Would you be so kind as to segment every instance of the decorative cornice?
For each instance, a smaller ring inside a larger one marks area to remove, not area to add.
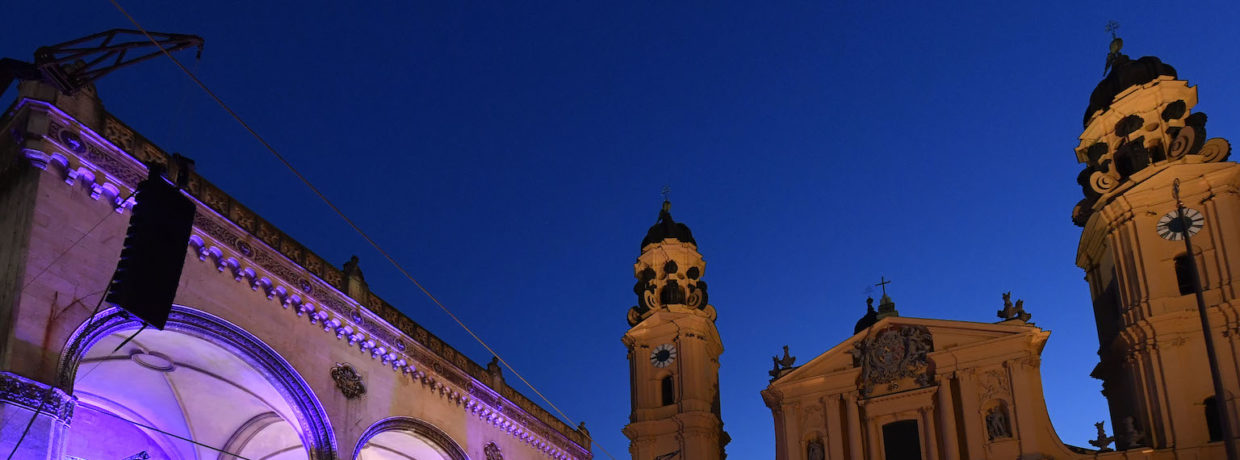
[[[76,403],[76,399],[59,389],[9,372],[0,372],[0,401],[7,403],[19,405],[51,416],[62,423],[69,424],[72,418]]]
[[[409,378],[555,459],[591,458],[588,438],[506,384],[495,390],[483,383],[491,380],[485,368],[450,346],[374,294],[365,299],[354,299],[344,294],[347,281],[342,271],[331,265],[192,171],[185,192],[199,204],[189,245],[200,261],[212,263],[216,269],[324,330]],[[67,184],[83,188],[95,199],[103,197],[120,213],[133,205],[130,193],[146,175],[144,163],[157,163],[176,169],[172,157],[112,116],[105,113],[103,138],[45,100],[21,99],[11,113],[15,117],[28,115],[25,111],[38,111],[48,115],[47,133],[24,133],[24,139],[42,141],[45,151],[25,147],[25,157],[34,166],[47,171],[52,164]],[[480,403],[474,395],[490,395]]]

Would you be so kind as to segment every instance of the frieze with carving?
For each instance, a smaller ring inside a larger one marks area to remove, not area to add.
[[[5,372],[0,372],[0,401],[20,405],[32,409],[36,409],[65,423],[69,423],[72,418],[75,405],[75,399],[59,389],[13,374]]]
[[[934,364],[927,355],[933,351],[932,335],[924,326],[896,325],[877,332],[864,340],[857,341],[850,352],[854,358],[854,365],[862,369],[858,382],[859,389],[862,395],[869,396],[873,394],[876,387],[883,386],[886,392],[901,390],[899,381],[910,378],[919,387],[924,387],[933,383]]]
[[[335,382],[337,387],[347,399],[354,399],[359,397],[366,393],[366,389],[361,377],[352,365],[345,363],[338,363],[331,369],[330,374]]]
[[[392,364],[392,369],[425,381],[429,377],[412,362],[417,347],[389,345],[395,343],[406,345],[398,338],[401,333],[422,345],[438,339],[385,302],[373,296],[365,307],[383,319],[396,318],[387,325],[366,315],[355,328],[341,321],[357,309],[333,291],[332,281],[340,271],[324,263],[320,279],[308,279],[299,266],[310,252],[255,214],[252,233],[264,233],[256,239],[275,249],[267,250],[250,236],[238,236],[235,228],[219,218],[229,215],[235,201],[198,175],[191,175],[189,191],[217,213],[199,213],[195,223],[197,229],[224,244],[219,248],[197,236],[191,244],[202,261],[210,260],[239,282],[247,282],[251,288],[315,323],[322,324],[325,330],[342,340],[349,339],[349,344],[362,347],[373,357]],[[145,177],[144,169],[135,159],[141,156],[159,155],[166,160],[169,156],[136,133],[127,145],[143,151],[136,155],[117,150],[117,142],[104,139],[84,127],[64,137],[67,141],[48,136],[52,142],[70,152],[70,146],[61,145],[66,141],[79,150],[86,148],[83,156],[109,175],[133,184],[117,183],[130,187]],[[507,421],[510,434],[531,444],[555,458],[565,458],[566,452],[582,452],[580,446],[564,442],[581,436],[516,391],[504,387],[513,403],[530,412],[517,417],[525,426],[519,427]],[[455,353],[449,362],[457,367],[439,369],[444,379],[459,388],[468,388],[473,385],[470,378],[486,371],[460,353]],[[440,343],[436,353],[417,353],[422,362],[431,362],[438,366],[447,347]],[[467,398],[432,380],[442,396],[456,399],[463,406]],[[246,265],[246,259],[288,282],[286,286]],[[409,360],[399,358],[394,351],[409,349]],[[295,294],[314,295],[317,305],[299,297]],[[114,136],[120,136],[122,124],[114,123]],[[28,101],[36,109],[46,106],[40,101]],[[116,120],[109,115],[104,115],[105,123]],[[340,313],[338,317],[328,314],[327,309]],[[57,129],[67,129],[65,124],[56,123]],[[506,422],[499,420],[491,422],[499,426]],[[529,430],[545,439],[532,437]],[[388,331],[394,327],[398,334]]]

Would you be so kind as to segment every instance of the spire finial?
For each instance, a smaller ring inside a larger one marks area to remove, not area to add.
[[[1104,76],[1109,72],[1119,55],[1123,45],[1123,40],[1117,36],[1116,32],[1119,27],[1119,22],[1110,19],[1104,29],[1113,36],[1109,46],[1109,51],[1104,71]]]
[[[671,189],[670,185],[666,184],[662,187],[661,191],[661,195],[663,196],[665,202],[670,202],[670,197]]]

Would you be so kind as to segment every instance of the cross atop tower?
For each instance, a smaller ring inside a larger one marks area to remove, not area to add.
[[[883,296],[886,296],[885,285],[889,284],[893,281],[889,280],[886,280],[884,277],[880,276],[880,283],[875,284],[875,286],[880,286],[882,290]]]
[[[661,190],[661,193],[664,199],[664,201],[670,201],[670,196],[671,190],[670,185],[664,185]]]
[[[1105,31],[1111,34],[1113,39],[1117,38],[1116,32],[1120,26],[1118,22],[1114,20],[1109,20],[1105,27]]]

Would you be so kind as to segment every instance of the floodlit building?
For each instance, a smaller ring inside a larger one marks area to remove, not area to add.
[[[1086,166],[1077,179],[1085,196],[1072,212],[1072,221],[1083,229],[1075,264],[1086,271],[1098,333],[1100,362],[1091,375],[1102,381],[1114,432],[1109,435],[1102,424],[1091,449],[1061,443],[1048,417],[1042,391],[1040,353],[1050,333],[1034,325],[1020,303],[1006,298],[996,323],[936,320],[901,316],[885,291],[877,310],[871,304],[852,337],[796,368],[791,357],[776,361],[770,385],[760,393],[774,416],[777,459],[927,459],[1224,459],[1224,426],[1238,427],[1235,395],[1240,393],[1240,321],[1235,280],[1240,278],[1240,165],[1227,161],[1231,146],[1223,138],[1206,138],[1205,114],[1192,112],[1198,92],[1156,57],[1127,58],[1116,40],[1108,57],[1109,73],[1091,94],[1076,156]],[[1194,281],[1195,258],[1226,403],[1216,401]],[[1222,404],[1230,417],[1220,420],[1215,409]],[[1182,198],[1184,218],[1180,218],[1175,193]],[[1185,235],[1191,237],[1191,253],[1185,244]]]
[[[0,454],[24,460],[208,459],[435,459],[590,459],[589,438],[584,428],[570,427],[507,385],[498,366],[475,363],[369,291],[355,259],[338,269],[189,169],[108,112],[89,86],[71,97],[39,81],[22,82],[18,100],[0,118],[0,366]],[[182,181],[196,208],[175,303],[164,330],[144,329],[132,315],[102,300],[116,266],[135,199],[130,194],[147,175],[148,164],[167,166],[169,179]]]

